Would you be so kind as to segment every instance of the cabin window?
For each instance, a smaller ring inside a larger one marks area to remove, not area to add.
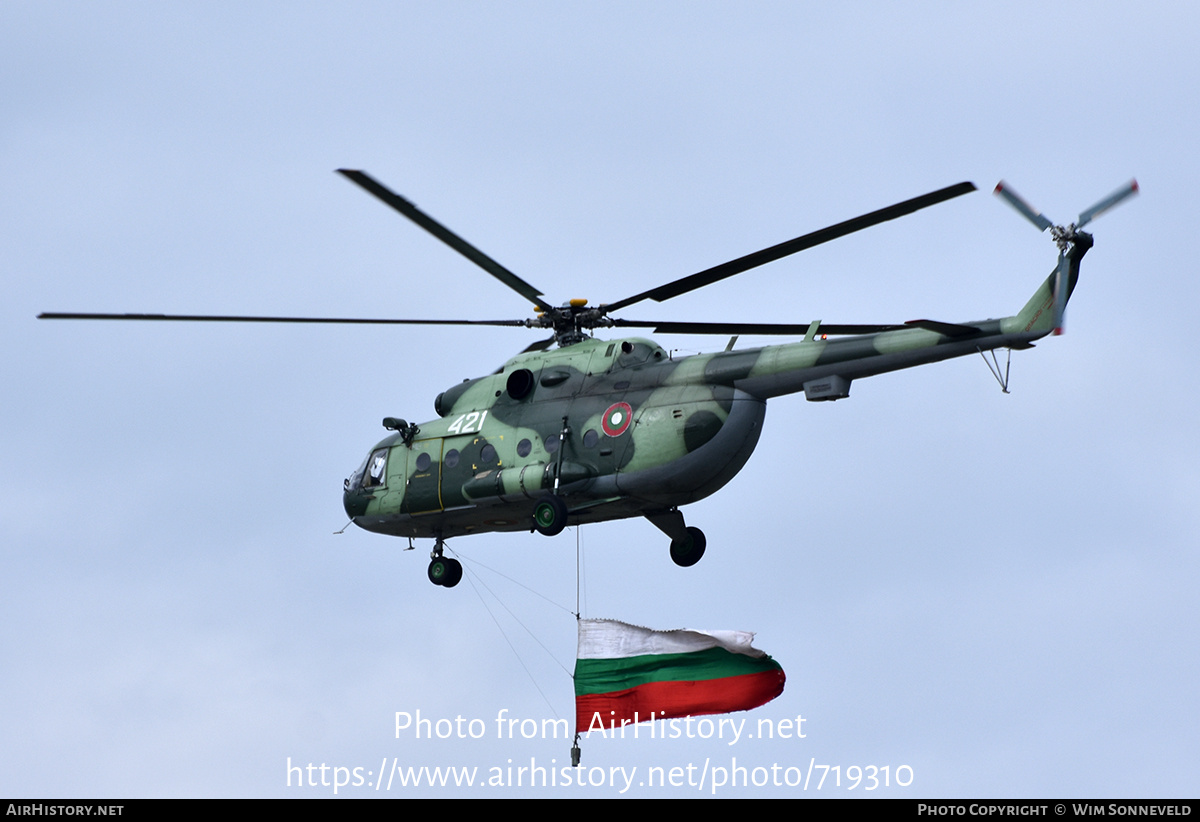
[[[524,438],[517,443],[517,453],[519,457],[523,458],[528,456],[531,452],[532,444],[530,440],[526,438]]]

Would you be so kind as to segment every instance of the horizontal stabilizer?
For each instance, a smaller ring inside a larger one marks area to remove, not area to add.
[[[905,321],[905,326],[916,327],[935,332],[950,337],[961,337],[980,332],[982,330],[975,326],[950,323],[926,319]]]

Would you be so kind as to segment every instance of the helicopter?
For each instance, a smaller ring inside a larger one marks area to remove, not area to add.
[[[551,335],[527,347],[490,375],[464,381],[445,390],[433,401],[437,419],[417,424],[393,416],[382,419],[388,433],[343,484],[343,505],[352,522],[367,531],[401,537],[434,539],[427,576],[436,586],[455,587],[463,575],[461,562],[444,554],[447,539],[472,534],[528,530],[554,537],[568,526],[642,516],[668,536],[670,558],[681,567],[693,566],[707,550],[704,532],[686,523],[680,508],[717,492],[743,468],[758,442],[768,399],[798,392],[815,403],[848,398],[853,380],[952,358],[992,352],[992,372],[1007,393],[1007,367],[1002,377],[996,349],[1027,350],[1041,337],[1062,332],[1065,307],[1078,280],[1080,261],[1094,243],[1082,227],[1138,190],[1133,180],[1086,210],[1069,226],[1056,225],[1001,181],[994,191],[1043,232],[1049,229],[1059,252],[1057,266],[1014,316],[961,323],[922,319],[887,325],[785,324],[629,320],[614,314],[648,299],[659,303],[801,251],[977,190],[973,183],[963,182],[847,220],[616,301],[594,305],[576,298],[555,307],[539,290],[361,170],[337,171],[535,305],[533,318],[492,320],[384,319],[194,315],[42,313],[38,318],[174,321],[508,326],[550,330]],[[657,333],[731,335],[725,351],[678,357],[648,338],[597,339],[595,329],[647,328]],[[742,334],[793,336],[800,341],[743,350],[733,347]]]

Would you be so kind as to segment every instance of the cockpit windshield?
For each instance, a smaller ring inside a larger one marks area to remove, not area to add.
[[[385,483],[388,448],[380,448],[369,454],[364,462],[349,479],[347,485],[348,489],[362,488],[367,489],[382,487]]]

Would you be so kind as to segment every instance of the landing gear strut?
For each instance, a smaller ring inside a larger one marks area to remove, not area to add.
[[[449,588],[456,586],[462,578],[463,570],[461,563],[454,558],[444,558],[443,553],[444,542],[439,538],[435,541],[435,546],[431,554],[431,560],[428,570],[428,578],[433,584]]]

